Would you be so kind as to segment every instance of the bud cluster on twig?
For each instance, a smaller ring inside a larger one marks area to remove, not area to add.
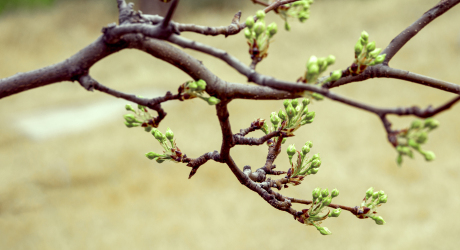
[[[260,62],[260,61],[267,56],[267,52],[270,42],[271,38],[277,33],[277,26],[274,22],[267,26],[266,25],[264,20],[265,16],[265,12],[263,10],[259,10],[256,14],[257,20],[258,21],[254,22],[254,18],[251,16],[247,18],[246,23],[246,28],[244,32],[247,42],[249,46],[249,54],[251,55],[251,59],[256,62]]]
[[[219,103],[220,101],[219,99],[213,96],[208,97],[204,96],[205,92],[206,86],[207,85],[205,81],[201,79],[197,80],[199,81],[189,81],[179,86],[178,92],[181,94],[181,100],[192,99],[197,97],[205,101],[210,105],[215,105]]]
[[[125,121],[125,125],[129,128],[141,126],[142,127],[144,127],[146,132],[150,132],[152,128],[157,127],[158,127],[158,124],[156,124],[154,117],[149,113],[147,107],[143,106],[139,104],[137,105],[138,109],[137,110],[133,108],[130,104],[126,104],[125,107],[126,111],[131,111],[135,114],[125,114],[124,117]],[[137,96],[140,97],[142,96]]]
[[[375,42],[369,42],[369,34],[365,31],[363,31],[358,41],[355,45],[354,52],[355,50],[355,59],[353,63],[349,68],[350,73],[353,75],[357,75],[361,73],[369,66],[377,65],[382,63],[385,59],[386,54],[380,54],[382,50],[381,48],[376,48]]]

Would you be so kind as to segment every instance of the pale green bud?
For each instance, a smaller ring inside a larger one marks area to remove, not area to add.
[[[342,71],[340,70],[335,70],[337,71],[333,71],[330,77],[331,82],[332,81],[336,81],[340,79],[342,75]]]
[[[309,147],[306,145],[305,144],[302,148],[302,154],[305,155],[309,153],[310,151],[310,147]]]
[[[204,80],[200,79],[196,82],[197,86],[197,90],[201,91],[206,89],[207,84],[206,83]]]
[[[305,22],[309,17],[309,16],[308,12],[299,12],[298,17],[299,21],[301,22]]]
[[[138,123],[132,123],[125,121],[125,124],[128,128],[140,126],[140,124]]]
[[[135,110],[130,104],[126,104],[125,107],[125,108],[127,111],[131,111],[135,112]]]
[[[375,188],[371,187],[366,191],[366,199],[369,199],[372,195],[374,191],[374,189]]]
[[[319,232],[323,235],[329,235],[333,233],[326,227],[319,227],[317,228]]]
[[[331,195],[332,198],[337,197],[339,194],[338,188],[337,190],[336,188],[332,190]]]
[[[317,63],[320,68],[323,69],[326,67],[327,67],[327,63],[326,58],[322,57],[320,57],[319,59],[318,57],[318,61]]]
[[[334,209],[330,214],[330,217],[338,217],[340,214],[342,210],[340,209],[342,208],[336,208],[338,209]]]
[[[319,153],[316,153],[318,154],[314,154],[312,157],[312,160],[319,159],[320,159]]]
[[[287,116],[290,118],[294,117],[296,115],[296,111],[293,107],[292,105],[289,105],[286,109]]]
[[[283,145],[285,143],[287,139],[285,138],[283,138],[282,143]]]
[[[361,34],[361,38],[366,42],[368,41],[369,34],[365,31],[364,30]]]
[[[259,20],[263,20],[266,14],[265,13],[263,10],[260,10],[256,12],[256,15]]]
[[[135,121],[135,116],[132,114],[128,114],[124,115],[124,120],[125,118],[126,122],[130,123],[134,123]]]
[[[329,190],[326,188],[321,191],[321,196],[323,197],[327,197],[329,194]]]
[[[277,33],[277,27],[276,23],[272,22],[269,26],[268,24],[267,30],[269,34],[269,37],[271,37],[275,34]]]
[[[331,204],[332,200],[332,197],[326,197],[322,202],[324,203],[322,205],[325,207]],[[325,197],[324,195],[323,197]]]
[[[284,26],[286,31],[290,31],[290,24],[287,22],[285,22],[285,26]]]
[[[435,159],[435,155],[434,152],[430,151],[425,151],[421,153],[424,155],[424,156],[426,160],[427,161],[431,161]]]
[[[428,127],[430,129],[434,129],[438,127],[440,123],[438,122],[440,121],[438,121],[433,118],[429,118],[427,119],[426,119],[424,123],[424,127]]]
[[[172,141],[174,137],[173,131],[169,128],[167,128],[165,135],[168,140]]]
[[[320,196],[321,190],[318,186],[317,188],[315,188],[312,192],[312,196],[315,200],[316,199]]]
[[[281,120],[285,121],[287,118],[286,113],[282,110],[280,108],[279,114],[278,112],[278,116]]]
[[[152,160],[158,157],[163,156],[154,152],[149,152],[145,154],[147,158],[150,158],[148,159]]]
[[[408,139],[408,145],[417,150],[420,150],[420,145],[417,143],[412,139]]]
[[[302,101],[302,103],[305,107],[306,106],[310,103],[310,100],[306,98],[305,97]]]
[[[375,58],[374,63],[375,65],[378,64],[382,63],[385,59],[386,55],[387,54],[381,54],[383,55],[379,55]]]
[[[207,97],[207,101],[209,105],[218,105],[216,104],[220,103],[220,99],[217,98],[213,96],[212,96],[208,98]]]
[[[379,198],[380,197],[384,195],[385,194],[383,190],[380,190],[378,193]]]
[[[289,145],[287,149],[287,153],[290,159],[291,159],[296,152],[296,149],[294,144],[290,144],[292,145]]]
[[[248,29],[246,29],[244,30],[244,34],[246,38],[246,39],[250,40],[252,37],[252,31]]]
[[[328,65],[330,65],[334,64],[336,60],[335,56],[331,55],[329,55],[326,59]]]
[[[160,164],[166,160],[159,158],[156,159],[157,163],[161,163]]]
[[[280,122],[281,120],[276,113],[277,112],[272,112],[271,115],[271,120],[272,124],[276,127]]]
[[[198,86],[196,82],[193,81],[188,83],[188,87],[192,90],[195,90]]]
[[[380,48],[376,48],[378,49],[375,49],[371,52],[369,53],[370,57],[375,59],[381,52],[383,50]]]
[[[252,28],[254,25],[254,18],[250,16],[250,17],[247,18],[245,23],[247,28],[252,29]]]
[[[403,161],[402,156],[401,154],[398,154],[397,159],[398,160],[396,160],[398,165],[401,165]]]
[[[310,148],[314,146],[313,145],[312,141],[308,141],[304,144]]]
[[[378,192],[374,192],[372,195],[373,200],[374,199],[377,199],[379,195],[379,193]]]
[[[376,216],[378,217],[371,217],[375,222],[377,225],[384,225],[386,223],[381,216]]]
[[[163,140],[164,135],[158,130],[153,130],[155,131],[152,131],[154,136],[158,141],[162,142]]]
[[[313,55],[314,56],[311,56],[307,64],[307,69],[310,65],[317,64],[318,64],[318,59],[317,57]]]
[[[152,129],[152,127],[148,126],[149,127],[144,127],[144,129],[146,132],[150,132]]]
[[[283,102],[283,104],[285,108],[286,110],[287,108],[291,103],[291,100],[287,99],[286,98]]]
[[[386,203],[387,201],[387,195],[384,195],[379,198],[379,203]]]
[[[318,173],[319,169],[320,168],[313,168],[309,170],[310,174],[314,174],[313,175],[317,173]]]
[[[265,26],[263,22],[259,21],[254,25],[254,31],[256,35],[256,37],[259,37],[265,30]]]
[[[428,137],[428,135],[426,131],[421,131],[417,136],[416,141],[421,144],[425,143],[427,141]]]
[[[298,100],[299,99],[294,99],[291,101],[291,105],[295,108],[297,107],[299,103]]]
[[[406,155],[411,155],[412,153],[412,152],[409,147],[399,145],[399,146],[396,147],[396,150],[400,153]]]
[[[360,55],[363,49],[363,46],[359,40],[355,45],[354,49],[355,51],[355,55],[356,57]]]
[[[302,112],[302,115],[306,115],[308,112],[308,108],[306,105]]]
[[[310,111],[312,112],[307,112],[304,118],[304,120],[310,120],[314,118],[315,116],[315,111]]]
[[[411,129],[417,129],[422,127],[422,121],[418,119],[414,120],[411,124]]]
[[[376,45],[374,41],[369,43],[368,43],[366,47],[366,49],[368,52],[373,51],[376,47]]]
[[[312,161],[311,166],[314,168],[319,168],[321,165],[321,160],[317,159],[316,159]]]
[[[319,68],[318,64],[313,64],[309,66],[308,69],[308,74],[310,75],[314,75],[319,74]]]

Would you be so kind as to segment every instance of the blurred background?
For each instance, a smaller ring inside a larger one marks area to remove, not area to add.
[[[357,206],[370,186],[388,193],[388,202],[378,210],[388,224],[379,227],[371,220],[359,220],[344,211],[338,219],[329,219],[322,223],[334,233],[330,236],[321,236],[314,227],[307,227],[294,221],[291,216],[272,208],[256,194],[243,187],[224,165],[208,162],[191,180],[187,179],[190,169],[180,164],[152,162],[143,155],[150,151],[160,152],[161,148],[155,139],[141,129],[127,129],[122,122],[125,102],[99,92],[86,92],[78,83],[62,82],[0,99],[0,249],[294,249],[338,247],[352,249],[453,249],[457,247],[460,224],[458,219],[460,164],[460,104],[437,116],[441,126],[433,132],[424,148],[436,152],[436,160],[427,164],[420,155],[398,167],[395,161],[396,152],[387,141],[384,129],[376,116],[327,100],[313,103],[309,109],[316,111],[315,122],[299,130],[286,144],[296,144],[298,148],[310,139],[314,144],[311,154],[320,153],[323,163],[318,174],[307,178],[302,185],[283,190],[283,194],[311,200],[311,191],[316,187],[341,190],[334,203]],[[304,25],[292,20],[292,32],[281,29],[270,46],[269,55],[258,67],[258,72],[293,81],[301,75],[309,56],[336,55],[337,61],[330,69],[343,69],[352,62],[354,44],[365,29],[378,47],[384,47],[401,31],[438,2],[434,0],[341,1],[319,0],[312,5],[310,18]],[[102,27],[117,20],[116,1],[94,1],[48,0],[24,1],[1,0],[0,5],[0,78],[46,66],[64,60],[96,39]],[[460,7],[455,7],[424,29],[402,49],[392,61],[391,66],[460,84]],[[103,84],[115,89],[148,97],[154,97],[172,91],[191,78],[171,66],[137,50],[124,50],[97,63],[91,70],[91,75]],[[220,148],[221,134],[214,108],[199,100],[163,104],[168,115],[158,128],[163,132],[169,127],[174,131],[178,145],[190,158]],[[336,88],[334,92],[380,107],[441,105],[455,95],[412,83],[389,79],[373,79]],[[228,25],[236,11],[243,10],[243,20],[261,8],[248,1],[184,1],[180,5],[175,21],[211,26]],[[259,101],[235,100],[229,106],[233,132],[246,127],[257,118],[269,119],[270,112],[280,110],[283,101]],[[243,33],[232,37],[208,37],[184,33],[186,37],[226,50],[249,65],[250,61]],[[251,165],[253,170],[264,165],[267,149],[264,145],[257,147],[238,147],[231,149],[238,166]],[[218,76],[226,80],[246,84],[247,80],[219,60],[187,50]],[[395,129],[407,127],[414,118],[391,117]],[[284,149],[276,163],[279,170],[288,170],[288,161]],[[266,18],[283,26],[281,19],[272,13]]]

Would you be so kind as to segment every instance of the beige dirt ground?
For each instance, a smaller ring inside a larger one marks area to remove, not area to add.
[[[341,194],[334,202],[356,206],[369,186],[385,190],[390,199],[379,211],[388,224],[378,227],[372,220],[359,220],[344,212],[338,219],[329,219],[324,224],[334,233],[327,237],[322,236],[312,227],[306,227],[294,221],[291,216],[273,209],[256,194],[241,186],[225,166],[209,162],[189,181],[189,169],[179,164],[166,163],[159,165],[144,158],[144,152],[161,150],[154,138],[139,130],[125,128],[122,121],[123,105],[115,106],[119,120],[95,123],[92,129],[39,140],[32,139],[15,125],[19,121],[48,110],[74,108],[112,99],[104,94],[87,92],[76,83],[65,82],[36,89],[0,100],[0,249],[289,249],[330,249],[453,249],[457,247],[460,224],[458,219],[460,163],[460,104],[438,116],[442,126],[432,134],[426,148],[435,151],[438,159],[428,164],[418,155],[399,168],[395,162],[395,151],[386,140],[385,133],[377,117],[329,100],[313,104],[310,109],[318,112],[315,122],[299,131],[289,143],[300,145],[309,139],[314,142],[313,153],[320,152],[323,160],[320,172],[297,187],[284,190],[284,194],[310,199],[313,187],[339,188]],[[309,55],[326,56],[333,53],[338,59],[333,69],[345,68],[352,60],[353,46],[362,30],[368,31],[379,47],[384,47],[397,34],[438,1],[433,0],[339,1],[317,1],[312,7],[311,19],[305,24],[292,23],[292,33],[280,30],[271,46],[268,58],[258,66],[259,72],[294,81],[301,74]],[[116,9],[105,2],[86,1],[79,4],[66,3],[49,10],[15,13],[0,17],[0,78],[45,66],[63,60],[97,38],[101,27],[116,20]],[[460,84],[460,25],[460,7],[456,7],[419,33],[392,61],[392,66]],[[176,90],[178,85],[189,79],[185,74],[166,64],[137,51],[124,51],[99,62],[91,71],[93,76],[107,86],[129,92],[141,89]],[[191,157],[219,148],[220,132],[214,109],[200,100],[164,105],[169,115],[159,127],[163,131],[169,126],[175,133],[179,147]],[[386,79],[377,79],[334,89],[337,93],[378,106],[439,105],[451,98],[452,94],[411,83]],[[260,102],[237,100],[230,105],[232,127],[234,131],[247,126],[256,118],[269,118],[270,112],[281,108],[282,101],[266,101]],[[183,35],[224,49],[249,64],[246,45],[242,36],[213,38],[190,34]],[[226,25],[237,10],[179,15],[178,20],[206,25]],[[236,147],[232,151],[239,166],[250,165],[255,169],[264,163],[266,147]],[[245,83],[245,79],[219,61],[192,51],[187,52],[201,59],[208,68],[226,80]],[[408,126],[412,119],[391,117],[396,127]],[[54,122],[59,126],[88,118],[75,116]],[[287,158],[284,153],[276,162],[280,169],[287,169]],[[243,10],[243,17],[253,14],[257,8],[249,4]]]

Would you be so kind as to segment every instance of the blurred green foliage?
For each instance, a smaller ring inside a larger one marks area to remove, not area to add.
[[[54,0],[0,0],[0,14],[1,14],[6,11],[15,9],[28,8],[30,9],[39,7],[50,6],[56,1]]]

